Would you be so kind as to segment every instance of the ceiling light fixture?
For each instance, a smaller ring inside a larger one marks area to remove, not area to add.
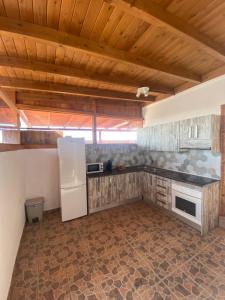
[[[136,97],[138,98],[143,94],[146,98],[149,94],[149,90],[150,91],[149,87],[140,87],[142,88],[138,88],[137,91]]]

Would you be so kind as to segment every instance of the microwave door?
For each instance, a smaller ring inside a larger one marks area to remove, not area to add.
[[[87,172],[90,173],[100,172],[99,171],[99,164],[90,164],[86,167],[88,168]]]

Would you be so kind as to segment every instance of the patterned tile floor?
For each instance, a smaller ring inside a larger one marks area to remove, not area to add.
[[[26,225],[16,263],[9,296],[9,300],[35,299],[44,300],[63,299],[68,300],[125,299],[129,300],[136,299],[174,300],[179,299],[225,299],[225,232],[221,229],[216,229],[203,239],[198,232],[155,207],[147,206],[143,201],[115,208],[65,223],[61,222],[59,212],[48,214],[42,224]]]

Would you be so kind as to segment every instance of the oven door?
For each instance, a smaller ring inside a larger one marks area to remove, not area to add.
[[[192,196],[179,192],[175,190],[172,190],[172,211],[173,211],[187,219],[199,225],[201,225],[201,204],[202,202],[200,198],[196,198]]]

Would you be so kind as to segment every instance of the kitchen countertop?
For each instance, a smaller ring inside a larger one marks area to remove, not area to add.
[[[100,173],[91,174],[87,174],[88,179],[89,178],[94,178],[98,177],[115,175],[143,171],[148,172],[152,174],[160,176],[177,181],[178,181],[191,184],[202,187],[205,185],[215,182],[219,181],[220,180],[199,176],[193,175],[185,173],[174,171],[159,168],[147,166],[134,166],[132,167],[127,167],[123,169],[113,169],[110,173],[109,171],[105,171]]]

